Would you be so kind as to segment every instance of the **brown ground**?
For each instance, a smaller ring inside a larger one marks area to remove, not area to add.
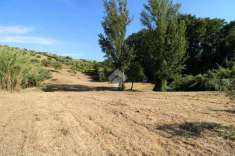
[[[201,135],[198,133],[190,133],[182,130],[183,124],[188,121],[191,125],[213,125],[213,123],[217,123],[223,126],[235,126],[235,112],[231,110],[232,104],[220,93],[156,93],[148,91],[138,92],[93,91],[105,86],[107,91],[114,86],[107,83],[102,83],[90,82],[88,78],[84,75],[80,74],[80,80],[64,71],[60,73],[54,73],[53,79],[48,82],[53,84],[52,89],[45,92],[38,90],[28,90],[12,94],[0,92],[0,155],[5,156],[11,155],[36,156],[68,156],[79,155],[83,156],[118,155],[195,155],[235,155],[235,142],[231,140],[226,139],[217,133],[205,128],[201,130]],[[145,90],[151,89],[152,85],[137,84],[137,88]]]

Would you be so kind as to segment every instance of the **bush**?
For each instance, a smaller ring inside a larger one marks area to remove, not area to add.
[[[226,68],[220,67],[216,70],[210,71],[206,74],[202,74],[194,76],[190,75],[183,77],[182,77],[175,79],[171,85],[171,89],[177,91],[225,91],[231,84],[234,78],[235,72],[235,66],[233,66]]]
[[[48,71],[44,71],[46,70],[40,68],[39,64],[32,64],[30,58],[26,53],[22,53],[21,50],[12,49],[4,47],[0,47],[0,87],[1,89],[9,91],[13,91],[17,89],[30,87],[34,86],[38,86],[44,79],[48,78]]]
[[[20,56],[15,52],[14,51],[10,52],[6,51],[6,49],[5,48],[1,48],[0,51],[0,83],[1,89],[12,91],[17,88],[20,87],[19,85],[23,78],[23,73],[27,72],[27,65],[25,65],[25,58],[21,56]]]
[[[107,75],[105,68],[97,66],[96,65],[94,75],[96,75],[95,78],[96,80],[101,81],[106,81],[107,80],[107,76],[106,73]]]
[[[41,64],[45,67],[49,67],[50,65],[50,61],[46,59],[42,59],[44,60],[41,60]]]
[[[41,57],[41,55],[36,55],[36,58],[40,59]]]
[[[72,71],[76,72],[80,72],[89,73],[94,71],[96,63],[91,61],[80,60],[75,62],[74,62],[71,68]]]
[[[100,81],[106,81],[108,80],[108,76],[111,75],[112,71],[113,73],[113,69],[112,65],[109,65],[108,62],[98,62],[100,63],[96,63],[94,66],[94,70],[93,73],[95,80]]]
[[[37,59],[31,59],[30,61],[32,62],[30,63],[37,64],[41,62]]]
[[[56,70],[61,70],[62,68],[62,64],[61,63],[57,61],[53,61],[52,63],[52,67]]]
[[[24,78],[21,83],[22,88],[28,88],[33,87],[40,86],[43,81],[50,78],[51,76],[49,71],[45,69],[40,68],[36,68],[36,70],[35,71],[31,70],[31,71],[25,74]]]

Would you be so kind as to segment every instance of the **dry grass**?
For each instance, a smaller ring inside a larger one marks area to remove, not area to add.
[[[25,155],[29,156],[39,155],[68,156],[79,155],[84,156],[111,155],[235,155],[235,141],[225,136],[223,131],[233,131],[232,127],[235,127],[235,115],[232,109],[232,105],[226,97],[220,93],[203,92],[181,93],[156,93],[148,91],[142,92],[133,92],[91,91],[87,90],[82,92],[78,90],[67,92],[60,90],[52,92],[35,91],[29,90],[24,92],[11,94],[5,93],[0,93],[0,155]],[[54,73],[54,78],[49,82],[55,84],[79,85],[85,85],[92,88],[104,85],[105,84],[88,81],[85,75],[80,75],[80,79],[70,77],[65,71],[58,73]],[[106,87],[110,87],[108,83]]]

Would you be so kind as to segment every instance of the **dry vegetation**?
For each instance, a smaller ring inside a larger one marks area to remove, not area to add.
[[[17,93],[0,93],[0,154],[5,156],[10,155],[51,155],[55,156],[92,155],[235,155],[235,143],[234,139],[235,131],[235,113],[232,108],[233,106],[225,96],[221,93],[216,92],[168,93],[157,93],[149,91],[153,86],[149,84],[138,84],[137,87],[146,90],[141,92],[122,92],[110,91],[114,86],[107,83],[92,82],[89,77],[80,73],[75,76],[69,73],[65,70],[53,73],[53,78],[46,82],[51,90],[41,91],[36,89],[30,89]]]

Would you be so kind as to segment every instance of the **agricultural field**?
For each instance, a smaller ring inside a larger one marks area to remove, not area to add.
[[[197,1],[175,0],[94,0],[87,1],[77,0],[8,0],[0,2],[0,78],[0,156],[235,156],[235,19],[234,0],[221,1],[211,0]]]
[[[126,155],[235,155],[235,117],[234,106],[224,94],[219,92],[173,92],[165,93],[151,92],[153,85],[149,84],[136,84],[136,92],[127,91],[121,92],[112,90],[113,85],[105,82],[95,82],[91,80],[89,76],[81,73],[73,74],[64,69],[52,73],[51,79],[47,80],[44,85],[44,89],[36,88],[26,89],[20,92],[9,93],[0,91],[0,154],[5,156],[10,155],[52,155],[56,156],[65,155]]]

